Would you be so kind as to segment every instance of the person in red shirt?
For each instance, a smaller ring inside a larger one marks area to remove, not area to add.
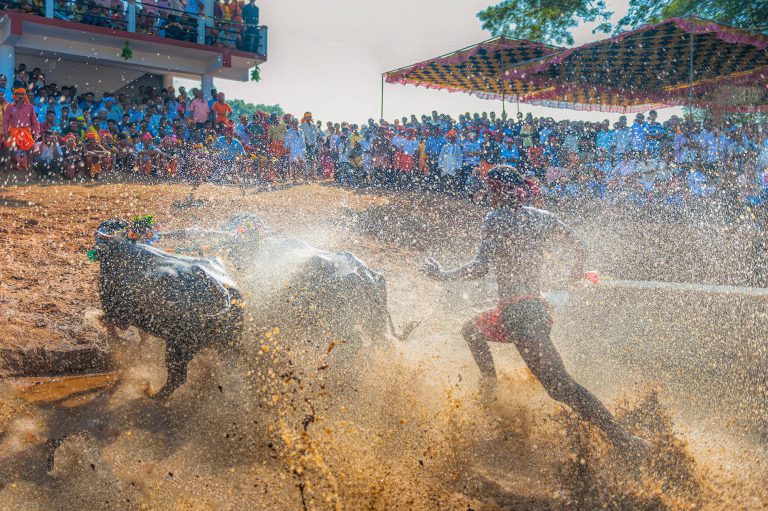
[[[20,170],[27,170],[28,164],[28,152],[34,147],[35,141],[41,132],[34,108],[30,103],[25,88],[18,88],[13,91],[14,103],[6,109],[3,119],[3,133],[7,146],[16,152],[14,159],[16,164]]]
[[[217,127],[221,124],[227,125],[230,117],[233,112],[232,108],[225,102],[225,97],[224,93],[220,92],[217,96],[217,101],[212,105],[212,109],[214,113],[214,123]]]
[[[40,125],[40,132],[44,133],[47,131],[56,131],[55,128],[57,127],[55,121],[55,112],[53,109],[49,109],[46,113],[45,121]]]

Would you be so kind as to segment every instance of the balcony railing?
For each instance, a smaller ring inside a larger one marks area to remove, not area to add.
[[[236,21],[207,15],[202,12],[193,13],[150,4],[137,6],[136,0],[123,2],[123,7],[105,7],[93,1],[65,0],[46,0],[42,3],[34,0],[0,0],[0,11],[14,11],[135,33],[157,36],[175,40],[186,41],[209,46],[231,48],[255,54],[266,59],[268,27],[261,25],[249,25],[241,21]]]

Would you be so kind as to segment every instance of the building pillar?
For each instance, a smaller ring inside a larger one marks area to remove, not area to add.
[[[54,0],[45,0],[45,16],[48,18],[53,18],[54,16]]]
[[[0,45],[0,71],[7,79],[7,90],[12,89],[15,73],[15,48],[11,45]]]
[[[129,0],[127,7],[127,17],[128,15],[127,24],[127,28],[128,32],[135,33],[136,29],[136,0]]]
[[[212,75],[206,74],[202,75],[201,86],[203,94],[203,98],[207,100],[210,99],[211,92],[213,89],[213,79]]]
[[[168,89],[169,87],[173,87],[173,80],[174,78],[172,74],[164,74],[162,78],[162,85],[164,89]]]

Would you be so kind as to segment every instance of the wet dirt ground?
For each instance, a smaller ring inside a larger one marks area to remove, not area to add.
[[[478,207],[430,195],[354,192],[326,184],[287,186],[271,190],[205,184],[193,193],[199,204],[185,202],[192,188],[181,183],[105,182],[0,187],[0,346],[6,353],[4,375],[89,369],[88,363],[66,354],[78,352],[101,370],[111,363],[120,381],[94,400],[71,407],[52,406],[43,399],[24,399],[24,379],[0,386],[0,509],[598,509],[763,509],[767,507],[765,441],[688,421],[667,406],[663,388],[638,387],[632,382],[598,390],[625,425],[652,441],[653,454],[641,462],[622,457],[601,436],[550,399],[525,369],[512,348],[496,350],[502,374],[502,389],[490,404],[477,400],[477,373],[459,334],[462,324],[493,301],[493,288],[487,280],[475,286],[447,286],[427,280],[416,269],[425,256],[437,256],[450,265],[471,257],[484,211]],[[276,334],[251,341],[258,348],[252,358],[232,364],[206,352],[193,362],[189,381],[165,406],[146,399],[144,389],[162,382],[158,345],[138,348],[136,332],[123,333],[124,346],[108,356],[104,333],[92,319],[98,307],[96,280],[98,266],[85,258],[97,224],[106,218],[154,214],[164,231],[193,226],[216,227],[237,212],[256,212],[274,232],[290,234],[325,249],[350,250],[387,279],[391,314],[398,325],[414,318],[423,322],[408,345],[371,347],[363,370],[348,381],[314,367],[301,367],[301,377],[283,377],[284,357],[274,353],[291,342]],[[54,464],[48,466],[46,441],[69,434],[57,450]],[[646,360],[645,381],[653,381],[654,360]],[[620,266],[603,253],[593,263]],[[691,393],[706,392],[692,384]]]

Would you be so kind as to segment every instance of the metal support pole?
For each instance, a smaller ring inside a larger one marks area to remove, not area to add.
[[[133,0],[128,2],[127,10],[128,16],[128,22],[127,24],[128,32],[135,33],[136,29],[136,4],[135,0]]]
[[[506,73],[505,64],[502,57],[502,75],[501,79],[502,99],[502,113],[505,119],[506,118],[505,99],[505,95],[506,91],[505,82]]]
[[[690,35],[690,43],[689,66],[689,106],[689,115],[693,114],[692,106],[693,100],[694,62],[694,35],[692,32]]]
[[[203,45],[206,44],[206,15],[199,15],[197,22],[197,44]]]
[[[380,119],[384,119],[384,88],[385,74],[382,74],[381,79],[381,92],[380,113]]]

